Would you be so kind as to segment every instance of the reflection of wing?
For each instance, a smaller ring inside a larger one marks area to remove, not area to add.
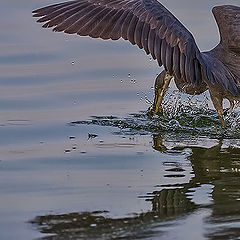
[[[94,38],[110,39],[115,40],[122,38],[129,41],[133,44],[137,44],[139,48],[143,48],[147,54],[151,54],[153,58],[157,60],[160,66],[163,65],[170,74],[174,74],[178,78],[187,83],[198,83],[202,81],[202,77],[200,61],[201,55],[197,47],[194,39],[191,33],[163,6],[157,0],[76,0],[68,2],[52,5],[34,11],[34,17],[41,17],[37,22],[46,22],[42,27],[55,27],[53,31],[63,31],[70,34],[76,33],[82,36],[88,35]]]

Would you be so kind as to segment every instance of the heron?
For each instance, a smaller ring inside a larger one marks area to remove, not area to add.
[[[163,66],[164,70],[155,78],[155,95],[152,110],[152,115],[160,111],[164,96],[172,79],[174,79],[176,85],[179,90],[192,95],[200,94],[208,90],[214,107],[216,110],[222,127],[225,127],[225,122],[223,116],[223,99],[227,99],[230,104],[230,111],[234,108],[235,103],[240,101],[240,7],[231,5],[214,6],[212,11],[218,26],[220,35],[220,40],[216,47],[209,51],[201,52],[198,47],[192,34],[169,10],[156,0],[75,0],[47,6],[33,11],[33,16],[38,18],[37,22],[44,23],[41,27],[48,28],[53,28],[53,31],[92,37],[96,38],[117,40],[121,38],[142,49],[155,60],[157,60],[159,67]]]

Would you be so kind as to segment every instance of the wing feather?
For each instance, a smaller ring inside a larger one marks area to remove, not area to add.
[[[176,46],[175,45],[173,52],[173,71],[178,79],[179,79],[183,76],[181,76],[180,65],[180,52],[178,47]]]
[[[97,22],[98,23],[94,29],[92,29],[92,30],[89,34],[89,35],[93,35],[95,39],[96,38],[100,38],[99,37],[105,28],[106,26],[106,22],[108,22],[108,19],[113,15],[116,10],[114,9],[113,8],[110,12],[106,7],[106,14],[104,13],[105,14],[102,19]],[[121,37],[119,36],[117,39],[118,39]]]
[[[160,58],[162,62],[165,69],[167,70],[166,61],[166,56],[167,44],[165,40],[163,39],[162,39],[161,49],[160,53],[161,51],[161,58]]]
[[[149,24],[145,22],[142,30],[141,41],[143,48],[147,54],[151,54],[150,53],[148,46],[149,38],[148,40],[150,28]]]
[[[71,6],[71,4],[76,4],[76,1],[70,1],[72,2],[68,1],[70,2],[65,2],[52,5],[41,8],[33,11],[33,17],[40,17],[46,15],[48,15],[54,11],[59,10],[57,9],[62,8],[66,6]]]
[[[155,39],[156,33],[155,35],[155,30],[154,30],[150,28],[148,39],[148,48],[154,60],[156,59],[155,50]],[[162,65],[161,63],[160,65]]]
[[[173,48],[169,45],[167,45],[166,56],[166,66],[167,70],[171,76],[172,74],[173,76]]]
[[[49,21],[54,19],[58,16],[62,16],[61,22],[62,21],[64,20],[64,16],[66,18],[68,14],[70,16],[79,10],[83,9],[82,8],[82,5],[86,4],[86,2],[82,2],[81,4],[76,4],[78,3],[68,5],[66,6],[60,6],[57,8],[50,12],[46,15],[37,20],[37,22],[44,22]]]
[[[186,79],[185,69],[185,65],[186,59],[185,54],[181,53],[180,54],[180,68],[181,78]]]
[[[165,48],[162,46],[162,41],[157,34],[155,37],[154,55],[155,53],[155,55],[159,65],[162,66],[163,64],[161,56],[161,50]]]
[[[84,17],[83,13],[87,11],[88,13],[92,8],[93,10],[93,7],[86,3],[83,3],[80,7],[76,7],[76,8],[60,14],[54,18],[53,18],[48,22],[46,23],[44,27],[50,27],[57,26],[52,30],[57,31],[63,31],[67,29],[70,26],[77,21],[79,21]],[[75,31],[74,33],[76,33]]]
[[[120,11],[116,10],[111,13],[113,13],[109,20],[106,24],[106,26],[103,30],[101,34],[99,36],[100,38],[105,39],[109,39],[110,37],[110,35],[113,29],[115,24],[121,15],[123,13]],[[80,33],[79,35],[81,35]]]
[[[137,23],[134,35],[134,39],[137,44],[141,50],[143,47],[141,40],[142,31],[144,24],[145,23],[141,21],[137,21],[139,22]]]
[[[124,22],[121,28],[121,35],[123,38],[123,39],[127,40],[127,27],[133,16],[132,12],[129,11],[127,16],[126,17]]]
[[[138,18],[134,15],[133,16],[130,23],[129,24],[128,30],[127,33],[127,37],[128,39],[133,45],[137,43],[136,42],[134,38],[134,35],[136,27],[138,22]]]
[[[97,6],[92,12],[91,10],[90,16],[85,17],[87,18],[82,19],[82,27],[77,31],[77,35],[78,34],[82,36],[90,35],[91,31],[98,25],[98,22],[93,18],[90,17],[93,16],[99,20],[97,21],[103,20],[101,19],[105,16],[106,10],[106,9],[101,6]],[[89,18],[91,19],[89,20],[88,20]],[[85,23],[84,21],[85,19]]]
[[[122,15],[121,16],[117,21],[113,29],[110,37],[112,40],[116,40],[120,38],[121,37],[123,37],[124,38],[122,34],[122,27],[126,18],[129,13],[128,11],[124,11],[123,9],[119,10],[122,11]]]

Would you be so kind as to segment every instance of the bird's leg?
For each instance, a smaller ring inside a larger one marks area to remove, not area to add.
[[[154,102],[152,110],[152,114],[156,114],[161,108],[161,103],[162,105],[163,98],[167,90],[171,80],[174,77],[170,75],[164,70],[158,75],[155,81],[155,95]]]
[[[231,114],[233,110],[235,105],[234,101],[230,99],[228,99],[228,100],[230,104],[230,109],[229,110]]]
[[[226,126],[225,122],[223,118],[223,97],[218,94],[217,94],[213,91],[211,89],[209,90],[211,98],[211,99],[216,110],[218,114],[218,115],[222,128],[225,128]]]

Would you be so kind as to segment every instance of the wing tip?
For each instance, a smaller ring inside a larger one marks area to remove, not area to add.
[[[40,17],[44,15],[42,14],[41,11],[38,10],[40,9],[37,9],[32,11],[33,17]]]
[[[39,9],[34,9],[33,11],[32,9],[32,14],[35,14],[39,12]]]

